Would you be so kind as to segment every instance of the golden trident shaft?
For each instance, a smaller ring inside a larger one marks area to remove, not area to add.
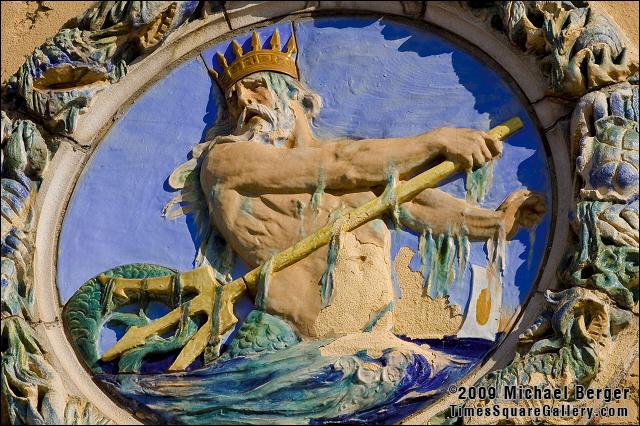
[[[131,326],[118,342],[102,355],[102,360],[108,361],[118,357],[128,350],[144,344],[147,338],[167,332],[177,325],[185,313],[189,316],[205,314],[207,319],[203,326],[189,339],[168,371],[180,371],[186,369],[204,350],[210,342],[219,348],[221,337],[235,325],[238,321],[233,312],[233,304],[249,289],[255,292],[262,267],[258,267],[228,284],[224,285],[217,282],[213,269],[207,265],[179,275],[182,288],[196,294],[194,298],[171,311],[163,317],[141,327]],[[340,218],[340,229],[348,232],[380,216],[397,205],[409,201],[425,189],[435,186],[438,182],[459,170],[459,166],[451,161],[444,161],[409,180],[399,183],[394,189],[395,197],[380,196],[371,200],[357,208],[344,213]],[[297,262],[324,245],[329,244],[335,232],[333,221],[271,258],[273,272],[279,271]],[[150,293],[166,294],[171,291],[173,283],[172,275],[142,280],[118,278],[114,280],[113,294],[126,300],[130,292],[139,293],[143,289]],[[519,117],[515,117],[491,129],[489,133],[504,139],[524,126]],[[106,282],[108,278],[101,276],[101,281]]]

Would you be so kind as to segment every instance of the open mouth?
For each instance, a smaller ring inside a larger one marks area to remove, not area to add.
[[[268,110],[260,105],[248,105],[243,111],[242,115],[240,119],[243,124],[247,124],[254,123],[259,120],[272,121]]]
[[[162,40],[169,29],[176,13],[177,3],[174,2],[161,13],[151,22],[147,25],[143,33],[140,35],[139,40],[140,46],[145,49],[152,47]]]
[[[107,82],[107,76],[98,70],[81,66],[77,67],[70,64],[64,64],[57,67],[48,69],[43,73],[41,77],[34,81],[33,86],[35,89],[52,91],[67,91],[70,89],[78,89],[101,84]]]
[[[251,110],[246,112],[244,123],[250,123],[254,118],[263,119],[265,119],[259,111]]]

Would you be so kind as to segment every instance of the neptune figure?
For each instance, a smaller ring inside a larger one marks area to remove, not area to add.
[[[321,98],[298,81],[293,35],[283,50],[276,30],[265,49],[255,31],[248,53],[233,40],[233,62],[218,53],[219,67],[211,72],[226,98],[227,109],[210,132],[211,138],[194,149],[190,160],[176,168],[168,183],[180,193],[167,205],[164,214],[171,218],[191,211],[203,240],[195,263],[212,271],[217,281],[226,283],[236,254],[252,269],[264,264],[259,284],[248,290],[255,299],[254,308],[224,344],[211,336],[204,357],[177,373],[149,374],[141,360],[147,356],[164,352],[176,366],[174,351],[199,338],[200,319],[183,315],[174,330],[163,329],[121,355],[117,367],[99,359],[94,340],[104,322],[118,322],[134,330],[150,323],[144,314],[117,310],[122,305],[155,297],[168,305],[189,304],[188,289],[195,277],[152,265],[125,265],[87,282],[65,306],[65,322],[78,350],[100,381],[116,396],[149,421],[193,424],[228,423],[297,423],[398,421],[440,395],[445,385],[470,369],[468,348],[460,347],[459,353],[442,353],[427,344],[400,337],[394,322],[395,293],[390,271],[390,232],[383,219],[375,219],[348,233],[340,229],[340,214],[384,194],[390,194],[397,182],[411,177],[438,159],[448,159],[467,169],[480,166],[500,156],[503,142],[492,134],[471,129],[441,128],[410,137],[362,140],[319,140],[312,134],[309,123],[321,108]],[[523,190],[510,194],[494,212],[434,189],[427,189],[411,201],[400,204],[393,215],[398,224],[418,232],[462,234],[474,240],[509,239],[520,227],[534,227],[546,212],[542,195]],[[273,273],[269,267],[271,258],[331,222],[335,228],[333,242],[282,270]],[[118,278],[135,280],[142,290],[136,296],[117,289]],[[209,327],[220,330],[215,314]],[[223,306],[214,307],[212,312],[221,314]]]

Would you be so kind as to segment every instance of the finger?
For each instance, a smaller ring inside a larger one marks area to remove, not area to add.
[[[487,146],[484,142],[484,139],[481,144],[480,147],[485,158],[485,162],[488,161],[492,160],[492,159],[494,156],[493,155]]]
[[[463,156],[459,157],[459,161],[465,170],[469,170],[473,168],[474,160],[472,155],[466,155],[468,156]]]
[[[488,147],[491,152],[493,157],[500,155],[502,152],[503,147],[503,143],[501,139],[497,136],[490,133],[484,133],[483,136],[486,143]]]
[[[526,190],[522,189],[513,192],[506,197],[501,204],[499,208],[504,211],[508,209],[518,209],[525,203],[530,200],[531,191]]]
[[[478,167],[485,163],[485,161],[484,157],[480,151],[478,150],[476,151],[474,151],[472,155],[473,159],[473,163],[475,167]]]

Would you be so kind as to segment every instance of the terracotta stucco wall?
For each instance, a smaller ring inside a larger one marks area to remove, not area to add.
[[[80,14],[93,4],[93,1],[1,1],[1,38],[2,44],[1,67],[1,77],[3,84],[8,77],[16,71],[32,51],[49,37],[54,35],[66,22]]]
[[[640,3],[636,1],[593,1],[592,4],[609,14],[626,34],[633,45],[638,46],[639,30],[639,7]]]

